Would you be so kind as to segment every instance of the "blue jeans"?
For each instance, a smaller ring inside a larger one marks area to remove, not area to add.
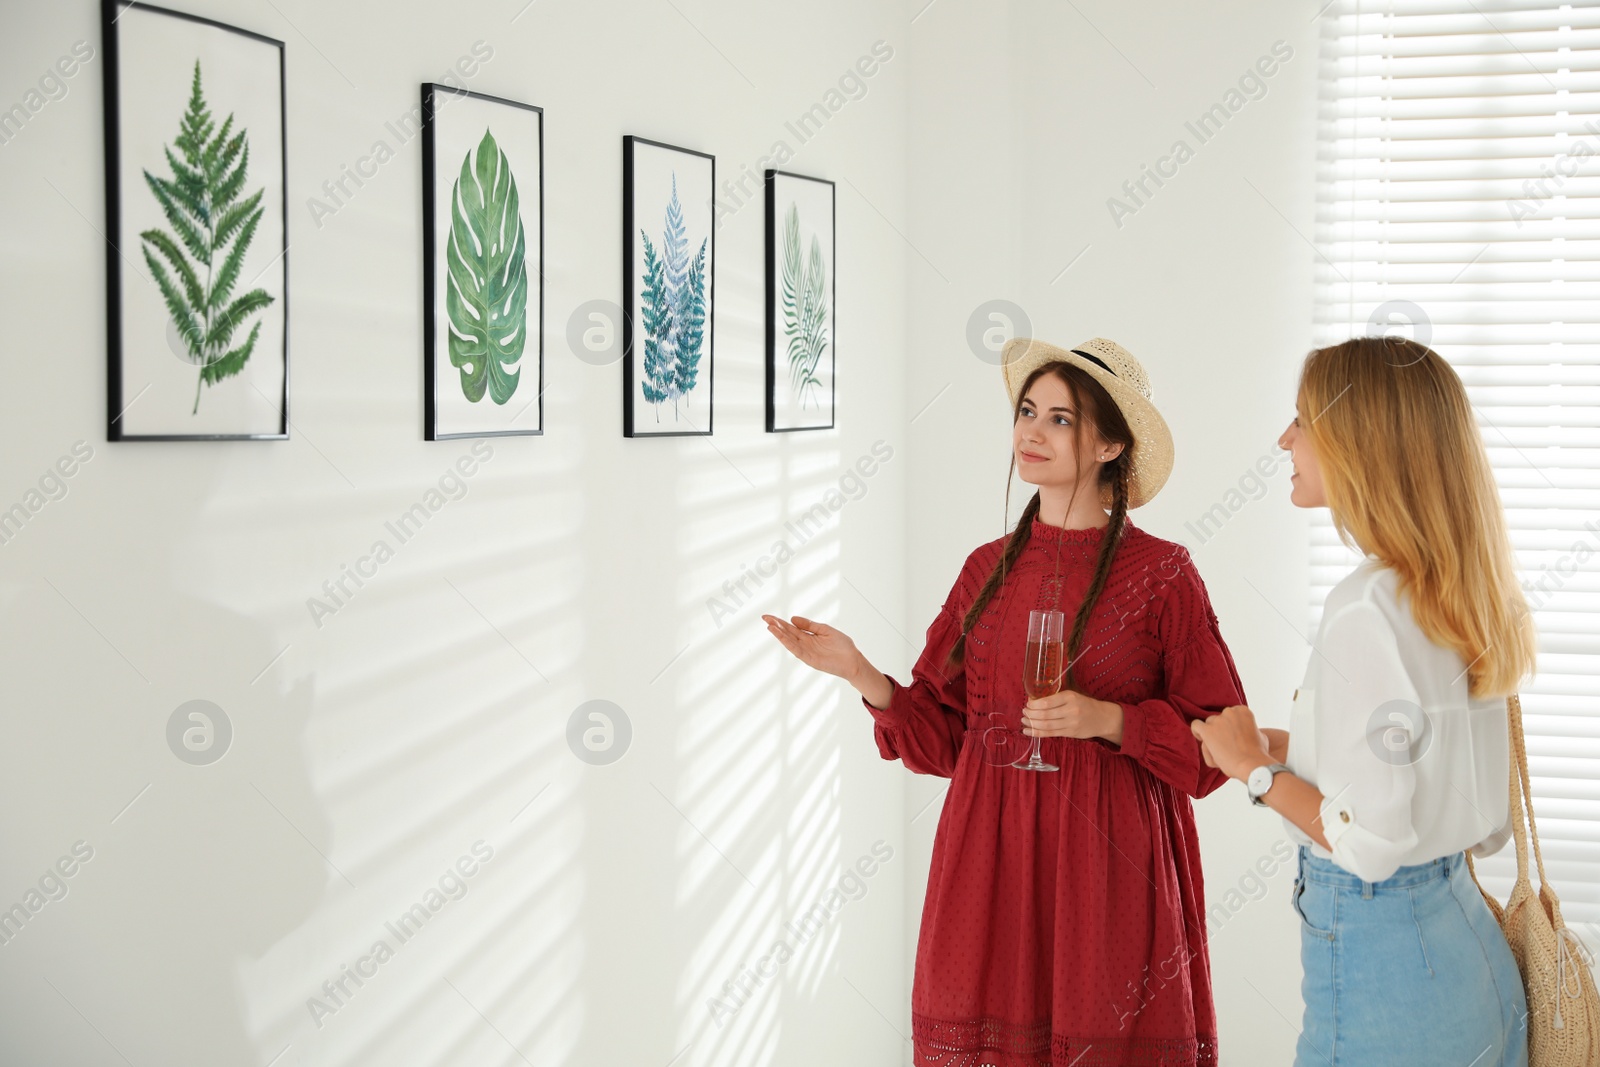
[[[1388,879],[1370,884],[1301,846],[1292,902],[1301,919],[1304,1016],[1294,1067],[1414,1067],[1435,1064],[1457,1067],[1527,1067],[1526,994],[1511,951],[1458,852],[1423,864],[1402,866]]]

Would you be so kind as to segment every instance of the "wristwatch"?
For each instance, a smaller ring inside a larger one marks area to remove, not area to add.
[[[1274,763],[1267,765],[1259,766],[1250,772],[1245,782],[1252,805],[1265,806],[1262,796],[1271,788],[1277,773],[1290,771],[1290,767],[1281,763]]]

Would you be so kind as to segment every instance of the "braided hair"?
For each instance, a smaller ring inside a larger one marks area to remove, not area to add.
[[[1108,579],[1112,561],[1125,529],[1135,442],[1133,434],[1115,401],[1093,376],[1071,363],[1055,360],[1035,369],[1025,380],[1014,405],[1013,426],[1020,415],[1023,396],[1042,373],[1055,373],[1065,384],[1080,415],[1074,427],[1078,456],[1088,445],[1087,429],[1091,424],[1105,442],[1123,445],[1118,456],[1099,465],[1097,486],[1102,502],[1110,505],[1109,523],[1100,544],[1093,575],[1077,612],[1066,648],[1067,671],[1064,687],[1075,688],[1074,668],[1086,633],[1089,619]],[[1037,490],[1025,507],[999,559],[964,616],[961,633],[946,659],[947,670],[963,662],[967,634],[1004,583],[1005,577],[1028,544],[1042,500]],[[1014,453],[1009,471],[1015,472]],[[1008,475],[1007,511],[1011,479]]]

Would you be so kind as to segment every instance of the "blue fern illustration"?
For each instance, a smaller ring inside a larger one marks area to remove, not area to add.
[[[687,242],[682,210],[676,187],[676,176],[673,172],[671,195],[666,209],[665,226],[661,249],[661,253],[668,292],[679,294],[685,282],[689,264],[687,257]]]
[[[644,333],[643,376],[642,387],[645,400],[656,406],[657,422],[660,402],[672,397],[671,388],[675,374],[668,340],[672,331],[672,313],[666,289],[663,266],[648,236],[641,228],[640,234],[645,252],[645,269],[641,294],[641,323]]]
[[[696,384],[704,329],[706,308],[704,278],[706,243],[703,239],[700,248],[690,266],[683,290],[679,313],[674,322],[677,332],[675,347],[678,353],[676,383],[678,394],[685,396],[685,407]]]
[[[642,391],[646,400],[657,406],[657,422],[661,421],[659,407],[665,400],[672,400],[675,420],[679,416],[678,398],[687,396],[695,387],[705,334],[706,311],[705,260],[708,240],[703,239],[693,259],[689,258],[685,223],[673,171],[671,195],[666,208],[659,256],[646,233],[640,229],[646,255],[641,296],[641,324],[645,335]]]

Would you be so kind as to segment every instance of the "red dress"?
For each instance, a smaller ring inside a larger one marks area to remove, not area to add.
[[[1066,530],[1033,520],[1031,539],[966,639],[964,664],[943,675],[943,658],[960,633],[962,619],[1004,549],[1004,537],[973,551],[928,633],[908,687],[894,680],[890,707],[871,711],[880,753],[915,772],[951,777],[934,843],[914,973],[912,1028],[917,1067],[1208,1067],[1217,1063],[1216,1032],[1206,940],[1203,882],[1190,798],[1207,795],[1227,779],[1204,763],[1188,722],[1247,700],[1200,578],[1184,548],[1127,525],[1074,668],[1079,691],[1121,704],[1125,719],[1120,747],[1101,739],[1042,738],[1042,754],[1059,772],[1030,772],[1010,767],[1032,744],[1021,732],[1023,658],[1031,608],[1059,608],[1071,624],[1092,573],[1104,529]]]

